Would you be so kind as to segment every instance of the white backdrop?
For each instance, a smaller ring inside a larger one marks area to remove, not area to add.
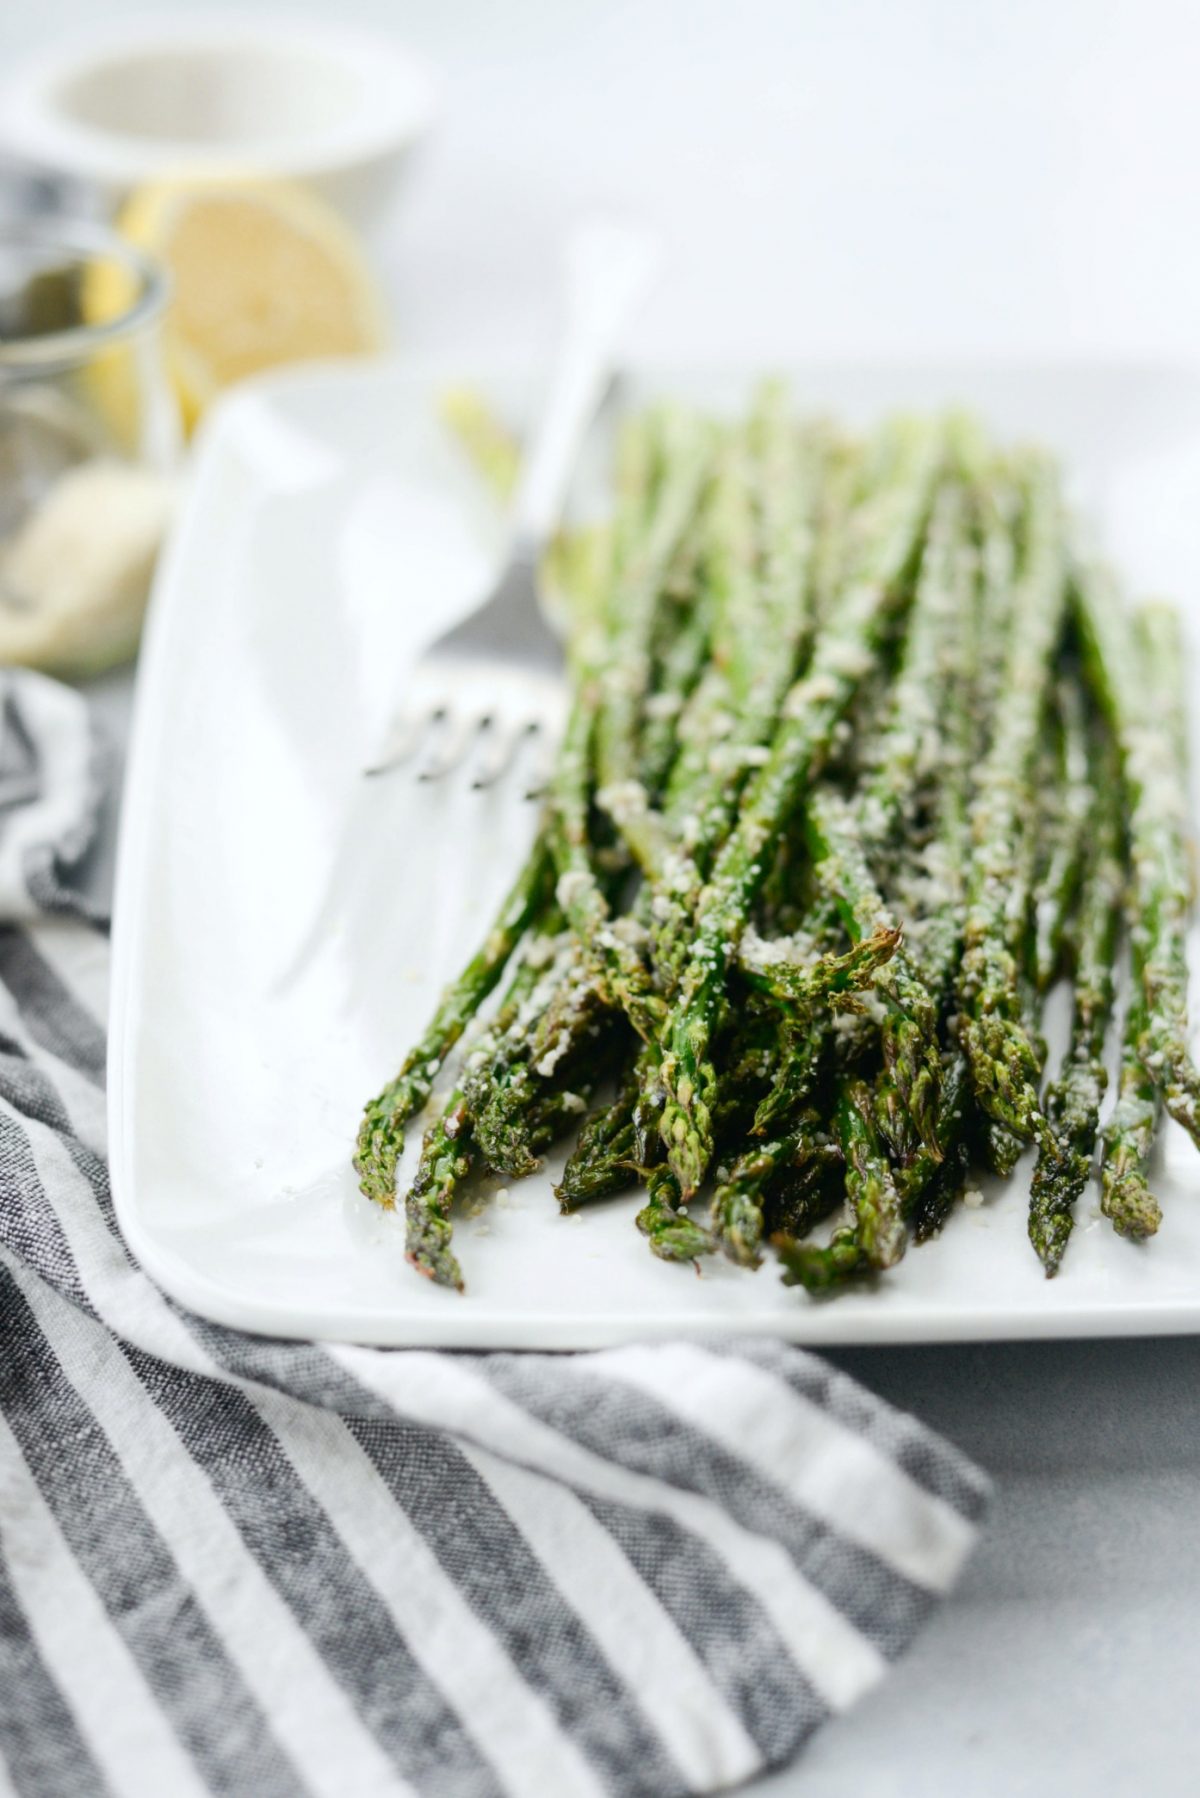
[[[446,73],[446,113],[386,249],[407,345],[414,354],[513,348],[541,337],[547,260],[562,224],[584,200],[639,204],[671,232],[671,274],[639,329],[638,347],[684,357],[754,350],[766,359],[799,352],[927,350],[1191,355],[1200,349],[1200,24],[1189,0],[641,0],[342,0],[338,6],[294,0],[290,10],[387,28],[428,54]],[[8,0],[0,9],[0,56],[113,15],[94,0]],[[189,0],[163,0],[144,17],[187,13]],[[281,9],[243,0],[241,16]]]

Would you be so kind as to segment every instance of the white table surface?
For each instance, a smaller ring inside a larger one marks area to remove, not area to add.
[[[1185,0],[847,0],[453,0],[343,0],[338,16],[399,30],[444,70],[446,116],[378,253],[395,298],[401,349],[415,359],[468,364],[535,353],[549,327],[554,243],[580,204],[638,205],[670,234],[670,272],[634,334],[633,353],[689,361],[889,352],[1188,358],[1200,351],[1200,23]],[[822,1733],[797,1767],[754,1788],[760,1798],[1044,1798],[1192,1798],[1200,1774],[1200,1341],[855,1350],[835,1358],[869,1385],[955,1439],[994,1476],[997,1497],[982,1544],[959,1589],[879,1694]],[[39,0],[39,6],[0,8],[2,54],[96,18],[91,0]],[[119,728],[127,695],[122,681],[107,684],[103,706]]]

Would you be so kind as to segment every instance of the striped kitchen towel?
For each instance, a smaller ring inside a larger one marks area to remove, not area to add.
[[[6,675],[0,750],[0,1400],[0,1788],[39,1798],[226,1793],[248,1798],[527,1795],[531,1798],[712,1792],[787,1760],[814,1729],[870,1689],[955,1579],[972,1545],[986,1484],[963,1456],[814,1357],[772,1342],[661,1344],[579,1355],[436,1354],[264,1341],[212,1325],[168,1301],[131,1260],[114,1219],[105,1168],[104,1031],[107,946],[102,923],[73,898],[72,875],[92,832],[104,773],[79,696],[34,675]]]

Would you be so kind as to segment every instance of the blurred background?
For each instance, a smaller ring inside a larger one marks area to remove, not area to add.
[[[385,33],[429,58],[441,77],[440,113],[406,197],[375,247],[407,354],[448,357],[537,346],[547,321],[547,262],[566,222],[588,200],[638,205],[670,232],[668,273],[636,332],[639,353],[681,358],[896,350],[1190,356],[1200,347],[1200,258],[1194,226],[1200,177],[1200,30],[1185,0],[847,0],[456,0],[342,0],[337,19]],[[0,8],[0,50],[5,64],[99,22],[90,0],[43,0]],[[187,0],[129,13],[153,24],[193,14]],[[289,17],[327,18],[329,7],[290,0]],[[245,0],[240,19],[280,13]]]
[[[179,0],[101,15],[91,0],[43,0],[0,8],[0,659],[92,681],[114,737],[123,737],[129,687],[116,676],[135,653],[157,548],[173,513],[192,429],[224,388],[258,369],[315,355],[387,352],[458,381],[506,364],[543,365],[558,309],[561,246],[572,224],[594,210],[642,217],[665,239],[662,277],[627,337],[631,361],[765,368],[830,357],[1190,363],[1200,357],[1200,256],[1194,224],[1200,180],[1200,30],[1185,0],[846,0],[343,0],[331,25],[327,4],[244,2],[235,13]],[[106,249],[54,238],[69,215],[113,236]],[[226,181],[243,190],[232,208],[220,199]],[[23,239],[31,218],[50,246]],[[286,192],[252,187],[284,174]]]

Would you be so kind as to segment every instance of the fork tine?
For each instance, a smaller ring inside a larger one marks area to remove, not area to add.
[[[443,713],[438,734],[423,758],[415,778],[422,782],[430,782],[442,779],[462,762],[474,737],[491,722],[488,717],[464,716]]]
[[[553,768],[553,740],[536,720],[528,728],[528,734],[538,741],[534,760],[524,792],[524,797],[529,800],[536,800],[543,797],[549,785]]]
[[[439,707],[422,711],[403,712],[397,717],[376,761],[363,770],[367,776],[379,776],[389,772],[411,759],[428,731],[444,716],[444,708]]]
[[[494,785],[508,772],[516,758],[523,742],[536,733],[538,726],[533,720],[507,728],[493,726],[485,740],[484,751],[479,758],[471,784],[473,790],[484,790]]]

